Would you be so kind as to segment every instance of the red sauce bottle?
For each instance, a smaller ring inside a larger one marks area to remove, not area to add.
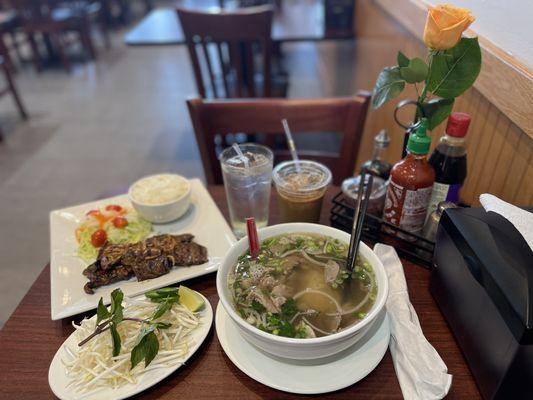
[[[413,233],[418,234],[422,231],[431,195],[433,184],[435,180],[435,172],[432,166],[427,162],[427,155],[429,151],[431,140],[426,134],[427,126],[427,119],[422,118],[418,129],[410,135],[407,145],[407,156],[392,167],[389,185],[387,192],[383,217],[385,221]]]

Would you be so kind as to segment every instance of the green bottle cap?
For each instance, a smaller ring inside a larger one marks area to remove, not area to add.
[[[430,148],[431,142],[431,138],[428,136],[426,134],[428,123],[426,118],[421,118],[420,123],[418,127],[415,132],[410,134],[407,145],[407,151],[413,154],[420,155],[428,154]]]

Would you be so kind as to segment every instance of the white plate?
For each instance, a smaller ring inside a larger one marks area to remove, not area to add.
[[[138,282],[135,278],[98,288],[93,295],[85,293],[83,287],[88,280],[81,272],[88,264],[77,256],[78,244],[75,237],[75,230],[89,210],[104,207],[109,204],[116,204],[131,207],[127,195],[123,195],[54,211],[50,215],[51,257],[50,267],[51,289],[51,317],[53,321],[96,308],[98,302],[101,296],[109,302],[110,294],[115,288],[120,287],[126,296],[132,297],[147,291],[217,271],[222,258],[236,240],[230,227],[200,180],[191,179],[191,206],[185,215],[178,220],[167,224],[153,224],[153,233],[192,233],[195,237],[195,241],[208,249],[209,261],[205,264],[188,267],[174,267],[169,273],[155,279]]]
[[[317,394],[335,391],[349,386],[361,380],[374,370],[385,354],[389,344],[390,332],[388,317],[385,311],[379,315],[376,322],[367,334],[353,346],[337,355],[320,360],[310,361],[293,361],[279,358],[266,354],[242,338],[236,325],[219,302],[216,310],[215,325],[218,338],[223,350],[229,358],[240,370],[253,379],[267,386],[287,392],[301,394]]]
[[[58,350],[55,355],[50,366],[48,376],[49,384],[54,394],[62,400],[74,400],[83,398],[83,400],[122,399],[132,396],[141,392],[156,384],[178,369],[182,365],[193,355],[203,342],[209,333],[213,320],[213,312],[210,304],[206,298],[202,295],[206,307],[200,313],[200,324],[198,328],[191,332],[191,338],[194,343],[185,357],[173,366],[162,368],[158,368],[147,372],[141,376],[136,384],[128,384],[116,389],[100,389],[89,394],[77,394],[71,389],[66,387],[69,382],[65,368],[61,361],[66,355],[65,345],[71,349],[77,348],[77,339],[75,333],[71,334],[65,341]]]

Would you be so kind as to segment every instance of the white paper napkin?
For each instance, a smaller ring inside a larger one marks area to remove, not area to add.
[[[375,244],[374,251],[383,264],[388,277],[389,285],[389,293],[386,305],[391,325],[391,338],[389,346],[392,356],[394,366],[404,398],[410,400],[426,400],[441,399],[446,396],[451,385],[452,375],[447,373],[447,367],[437,352],[424,336],[415,310],[410,302],[402,264],[394,248],[383,244]]]
[[[493,195],[489,194],[482,194],[479,199],[483,207],[487,212],[490,211],[496,212],[511,222],[523,237],[533,252],[533,213],[524,210],[504,201]]]

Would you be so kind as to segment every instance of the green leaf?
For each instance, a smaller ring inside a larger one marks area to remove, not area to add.
[[[111,294],[111,304],[110,313],[112,316],[112,321],[116,324],[120,323],[123,318],[123,309],[122,302],[124,297],[123,292],[119,289],[115,289]]]
[[[447,99],[451,99],[459,96],[472,86],[480,72],[481,66],[481,52],[477,38],[462,38],[458,44],[454,47],[445,51],[439,52],[434,54],[432,60],[430,74],[428,78],[428,90],[432,93],[440,97]]]
[[[132,369],[144,359],[145,361],[145,367],[147,367],[157,354],[159,349],[159,343],[157,337],[153,331],[155,328],[153,325],[147,328],[143,327],[140,332],[138,342],[136,346],[132,349],[130,358],[131,368]]]
[[[167,299],[167,300],[159,304],[154,313],[150,319],[155,320],[161,317],[172,308],[173,302]]]
[[[115,324],[113,323],[110,325],[110,329],[112,338],[113,349],[113,353],[112,353],[114,357],[118,356],[120,354],[121,346],[121,339]]]
[[[405,80],[400,76],[400,67],[385,67],[380,73],[378,77],[373,91],[372,104],[375,109],[379,108],[386,102],[396,97],[401,93],[405,86]]]
[[[153,324],[154,327],[158,329],[167,329],[171,327],[173,325],[169,323],[159,322],[157,322]]]
[[[141,362],[145,357],[145,349],[143,344],[142,346],[140,342],[132,349],[130,357],[131,369],[135,368],[135,366]]]
[[[158,352],[159,348],[159,343],[156,334],[153,332],[151,332],[145,336],[145,347],[146,345],[145,354],[145,367],[147,367],[156,356]]]
[[[298,311],[297,305],[295,300],[291,298],[290,297],[281,307],[281,312],[283,317],[290,320]]]
[[[428,129],[432,130],[444,121],[450,114],[452,110],[454,103],[454,99],[434,99],[422,105],[426,118],[428,118]]]
[[[123,296],[124,298],[123,292],[119,289],[115,289],[111,294],[111,307],[110,311],[112,315],[117,309],[122,307]]]
[[[406,82],[410,83],[414,83],[423,82],[426,78],[428,74],[428,67],[422,59],[418,58],[413,58],[415,59],[410,60],[408,66],[400,68],[400,75]]]
[[[104,304],[103,302],[103,298],[100,298],[97,309],[97,319],[96,323],[97,325],[102,321],[110,317],[111,315],[107,308]]]
[[[251,304],[252,309],[253,309],[258,312],[261,313],[267,310],[266,309],[259,301],[253,300]]]
[[[397,57],[398,66],[401,67],[406,67],[409,65],[409,61],[410,61],[408,57],[404,55],[401,51],[399,51]]]

